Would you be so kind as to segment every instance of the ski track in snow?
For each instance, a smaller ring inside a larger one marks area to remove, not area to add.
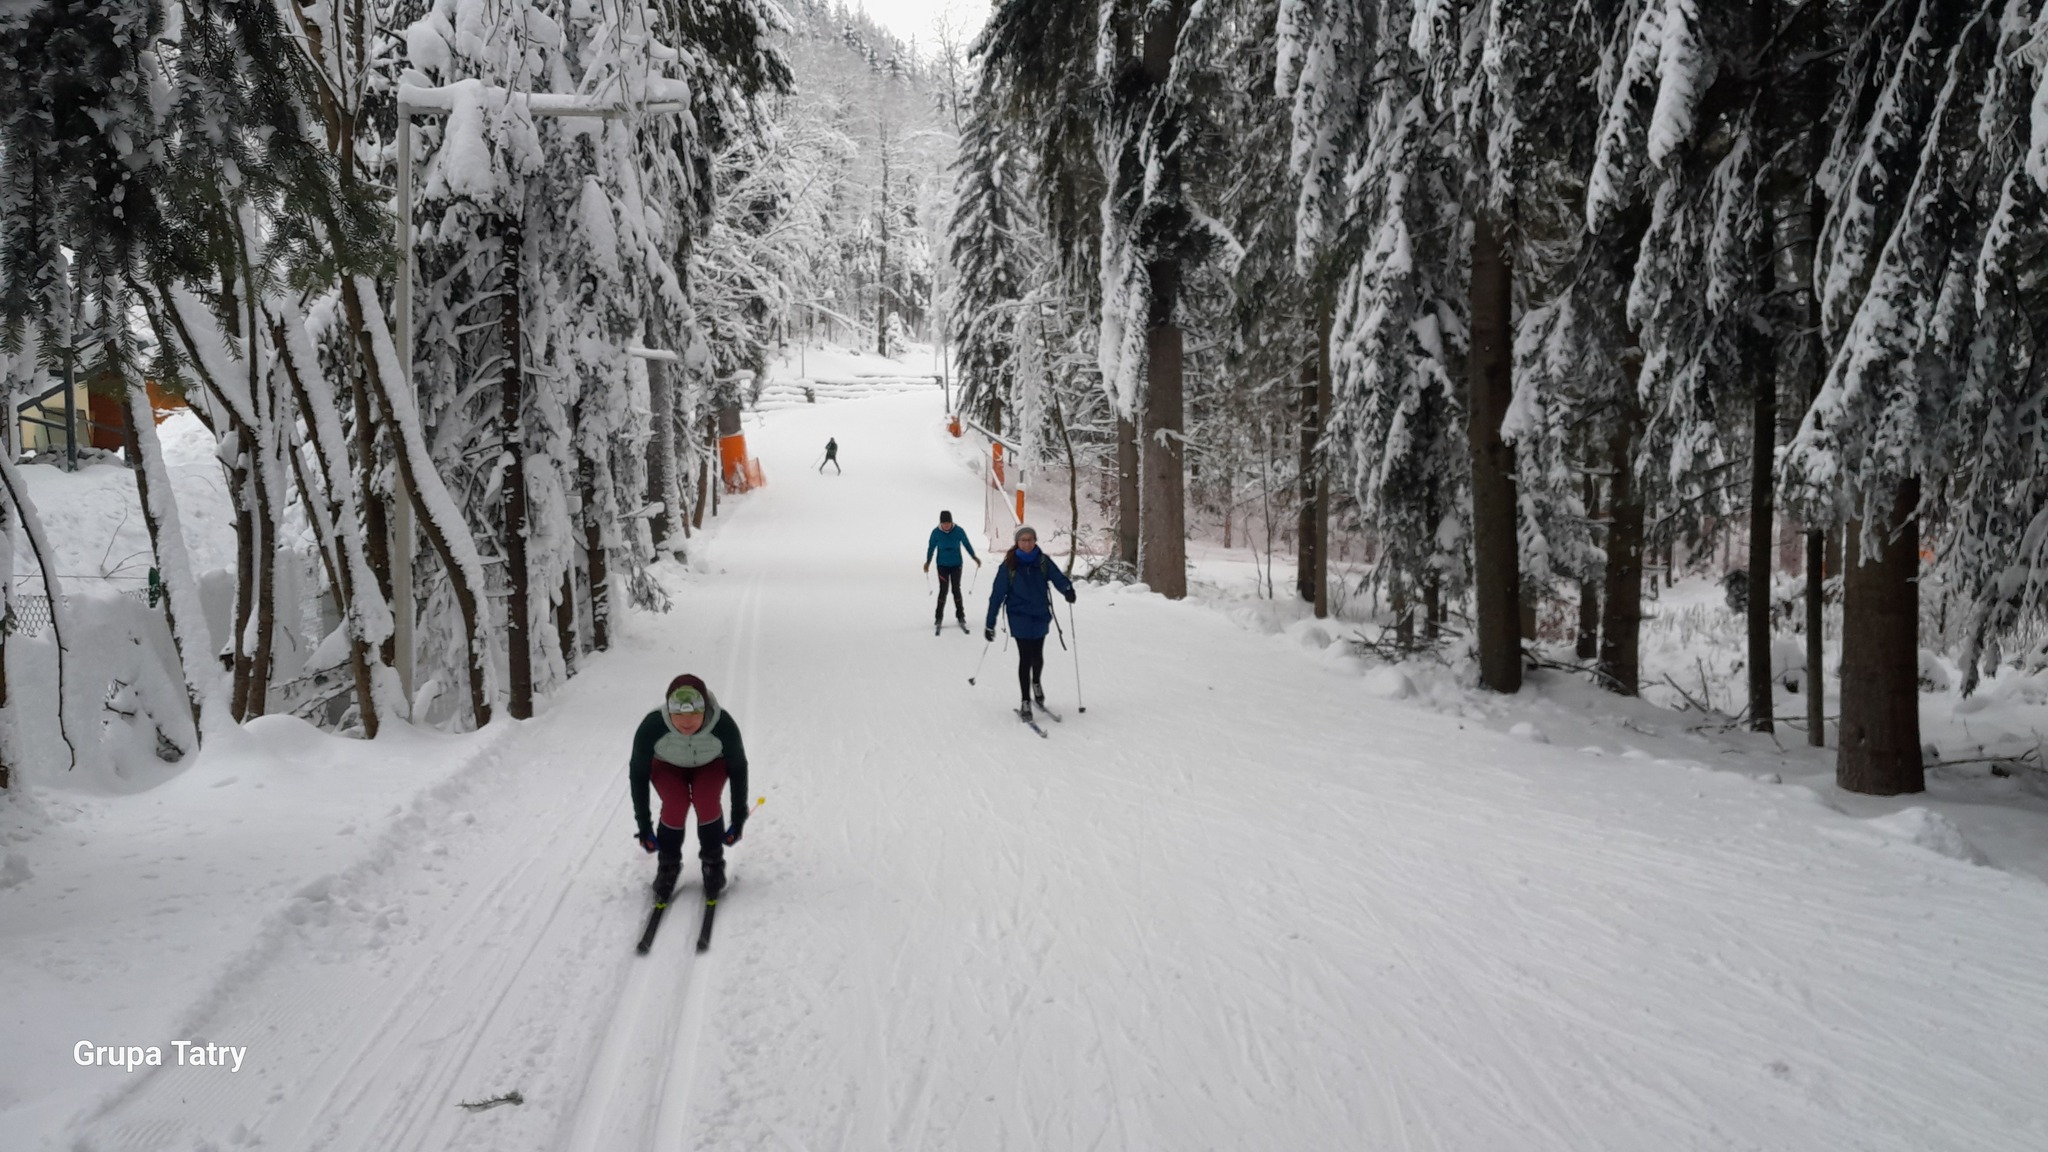
[[[251,1048],[237,1076],[155,1071],[81,1120],[67,1149],[119,1150],[251,1145],[296,1150],[1055,1149],[1718,1150],[1722,1149],[2025,1150],[2048,1148],[2048,886],[1869,836],[1804,793],[1724,773],[1583,756],[1374,697],[1279,639],[1247,634],[1205,607],[1084,585],[1080,600],[1090,713],[1074,713],[1072,658],[1054,643],[1045,679],[1068,718],[1041,741],[1009,713],[1014,654],[998,646],[970,689],[980,637],[925,631],[933,598],[916,569],[938,507],[977,523],[975,483],[940,434],[936,396],[911,394],[780,412],[748,430],[770,486],[732,503],[669,616],[636,620],[472,779],[474,824],[429,833],[214,1003],[199,1034]],[[624,765],[633,725],[683,670],[699,671],[743,725],[762,809],[729,857],[735,882],[710,953],[693,953],[698,902],[679,901],[646,958],[634,955],[653,864],[631,843]],[[827,434],[840,439],[844,477],[808,470]],[[455,1105],[517,1088],[527,1103],[471,1114]]]

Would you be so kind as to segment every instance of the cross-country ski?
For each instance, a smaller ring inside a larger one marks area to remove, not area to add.
[[[2048,1152],[2048,396],[2048,0],[746,0],[232,3],[0,0],[0,1143],[7,1152],[952,1152]]]
[[[669,905],[669,899],[658,897],[652,907],[641,935],[636,945],[636,952],[644,956],[650,949],[660,924]]]
[[[696,951],[702,953],[708,950],[711,943],[715,916],[721,896],[706,899],[703,906],[699,932],[696,942]]]

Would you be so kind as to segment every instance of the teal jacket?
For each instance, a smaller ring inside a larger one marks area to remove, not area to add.
[[[971,557],[978,558],[965,531],[956,523],[950,531],[934,527],[928,539],[926,563],[930,564],[935,553],[939,566],[943,568],[962,567],[962,549]]]
[[[649,798],[649,786],[652,764],[658,759],[680,768],[693,768],[723,758],[733,800],[726,806],[728,826],[738,828],[745,820],[745,798],[748,794],[748,762],[738,725],[731,714],[721,709],[707,691],[707,721],[695,736],[686,737],[674,731],[661,708],[647,714],[636,730],[629,768],[631,794],[638,835],[648,837],[653,835]]]

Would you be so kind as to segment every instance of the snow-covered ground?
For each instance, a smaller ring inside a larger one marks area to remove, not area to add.
[[[1654,709],[1536,722],[1509,710],[1577,707],[1565,689],[1506,704],[1477,699],[1451,678],[1363,665],[1309,621],[1259,626],[1256,611],[1085,585],[1074,618],[1082,665],[1054,646],[1047,685],[1066,718],[1042,741],[1010,716],[1011,655],[958,632],[932,636],[921,549],[936,509],[979,500],[930,391],[748,417],[769,486],[734,501],[673,581],[676,611],[638,619],[535,719],[456,738],[400,731],[363,746],[269,720],[158,788],[115,798],[40,786],[0,869],[0,1121],[10,1147],[66,1149],[890,1149],[2027,1150],[2048,1148],[2048,886],[2028,874],[1961,861],[1927,815],[1863,819],[1824,788],[1705,766],[1720,744],[1682,759],[1641,733]],[[632,955],[652,864],[633,844],[623,768],[632,725],[683,670],[700,672],[744,725],[762,809],[733,853],[734,887],[707,955],[672,922],[647,958]],[[73,1044],[161,1046],[180,1038],[245,1048],[241,1069],[78,1067]],[[844,476],[809,470],[827,434],[841,441]],[[457,1106],[517,1090],[525,1102],[472,1113]]]

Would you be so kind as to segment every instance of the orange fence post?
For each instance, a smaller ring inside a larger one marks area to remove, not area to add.
[[[1020,526],[1025,522],[1025,488],[1020,484],[1016,490],[1015,499],[1016,518]]]
[[[1003,462],[1003,447],[1000,441],[992,441],[992,454],[995,480],[998,487],[1002,486],[1005,482]]]

